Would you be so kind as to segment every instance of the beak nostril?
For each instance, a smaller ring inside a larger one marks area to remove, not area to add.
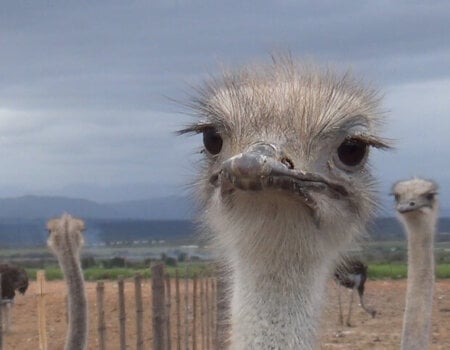
[[[281,163],[285,165],[288,169],[294,169],[294,165],[292,161],[289,158],[285,157],[281,159]]]

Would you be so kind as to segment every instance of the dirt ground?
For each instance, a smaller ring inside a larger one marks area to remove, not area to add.
[[[399,281],[368,281],[366,285],[366,304],[377,310],[377,316],[373,319],[360,308],[355,299],[351,327],[338,325],[338,311],[336,299],[336,288],[330,283],[329,293],[323,315],[319,349],[333,350],[338,349],[354,350],[359,349],[399,349],[406,280]],[[12,329],[3,336],[3,350],[39,349],[36,284],[32,282],[26,296],[18,296],[12,310]],[[63,349],[66,326],[65,296],[66,292],[64,281],[47,282],[46,308],[48,349],[53,350]],[[436,284],[436,289],[433,308],[432,339],[430,349],[450,349],[450,280],[439,280]],[[117,290],[117,282],[105,282],[105,310],[107,349],[119,349],[119,332]],[[127,318],[126,330],[127,334],[127,350],[136,348],[134,289],[132,281],[125,283]],[[87,291],[90,308],[89,315],[89,350],[98,349],[97,341],[96,296],[96,283],[87,282]],[[152,342],[150,321],[151,317],[150,286],[149,282],[145,282],[142,289],[144,306],[144,348],[151,349]],[[345,291],[342,296],[345,311],[348,304],[349,297]],[[175,331],[171,348],[175,349]],[[173,324],[176,318],[172,313]]]

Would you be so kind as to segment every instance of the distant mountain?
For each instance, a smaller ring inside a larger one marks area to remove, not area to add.
[[[59,215],[63,212],[68,212],[81,217],[98,217],[102,218],[113,217],[117,215],[113,209],[95,202],[83,199],[79,199],[60,197],[28,196],[22,196],[24,197],[0,199],[0,218],[14,218],[27,219],[46,218]]]
[[[144,200],[117,202],[118,203],[98,203],[94,201],[83,199],[62,197],[38,196],[30,196],[32,195],[13,198],[6,198],[0,199],[0,218],[25,219],[30,219],[47,218],[60,215],[64,211],[83,218],[98,219],[134,219],[157,220],[178,220],[189,219],[192,213],[187,197],[172,196],[161,198],[155,198]]]
[[[129,241],[177,239],[194,235],[195,227],[191,219],[193,215],[193,206],[185,196],[172,196],[142,200],[117,202],[118,203],[100,203],[89,200],[63,197],[37,196],[24,196],[22,197],[0,199],[0,240],[1,244],[16,245],[44,244],[47,233],[45,227],[46,220],[51,217],[58,216],[65,211],[86,220],[86,238],[88,242]],[[379,217],[369,226],[368,230],[372,240],[376,241],[389,240],[404,240],[403,230],[397,219],[393,217]],[[438,240],[450,240],[450,217],[440,214]]]
[[[109,208],[116,213],[116,218],[127,218],[161,220],[174,220],[187,219],[191,218],[194,212],[188,198],[179,196],[168,196],[170,197],[156,198],[143,200],[127,201],[103,205],[107,208]]]
[[[85,219],[86,229],[83,235],[87,245],[112,242],[121,242],[126,245],[138,241],[142,243],[147,242],[164,240],[170,242],[184,242],[186,245],[197,240],[195,225],[190,220],[160,220],[118,219]],[[47,239],[48,233],[46,229],[46,219],[10,219],[0,218],[0,242],[2,248],[8,247],[33,246],[44,246]]]

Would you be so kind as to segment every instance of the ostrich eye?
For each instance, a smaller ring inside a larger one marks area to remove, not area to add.
[[[217,155],[221,151],[223,142],[222,138],[215,128],[210,127],[212,128],[208,128],[203,131],[203,141],[205,148],[209,153],[213,155]]]
[[[426,193],[426,198],[428,201],[432,201],[434,199],[435,195],[434,193],[428,193],[427,195]]]
[[[398,202],[400,199],[400,195],[398,194],[394,194],[395,201]]]
[[[367,148],[367,144],[359,140],[351,139],[347,139],[338,147],[337,154],[340,161],[345,165],[350,167],[359,165],[363,161],[365,157]]]

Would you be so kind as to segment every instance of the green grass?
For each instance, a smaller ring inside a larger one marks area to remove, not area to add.
[[[402,279],[407,277],[407,265],[404,263],[382,263],[380,264],[369,264],[368,273],[368,279]],[[436,264],[436,278],[445,279],[450,277],[450,264]]]
[[[137,268],[117,267],[111,268],[91,267],[83,270],[85,279],[89,281],[104,280],[115,280],[120,277],[131,278],[139,273],[142,277],[146,278],[151,277],[151,268]],[[191,279],[195,275],[210,275],[212,271],[210,264],[207,262],[191,262],[188,266],[188,275]],[[55,280],[62,279],[63,275],[61,270],[58,265],[45,267],[46,280]],[[180,263],[176,266],[166,266],[165,271],[171,277],[175,277],[177,270],[180,277],[185,275],[186,268],[185,264]],[[35,280],[36,278],[36,272],[41,269],[31,268],[26,268],[29,278]]]
[[[374,264],[369,265],[368,272],[368,279],[399,279],[406,278],[407,274],[407,266],[402,263],[391,263],[389,264]]]
[[[438,264],[436,267],[436,274],[437,278],[450,278],[450,264]]]
[[[128,278],[132,278],[138,273],[144,278],[152,277],[150,268],[135,268],[117,267],[111,268],[91,267],[83,270],[84,275],[86,280],[90,281],[103,280],[115,280],[121,277]],[[373,280],[384,279],[403,279],[407,277],[407,266],[405,263],[395,262],[393,263],[379,263],[369,264],[368,273],[368,278]],[[191,279],[195,275],[212,275],[212,269],[210,263],[206,262],[190,262],[188,269],[188,275]],[[46,280],[55,280],[62,279],[63,275],[58,265],[53,265],[45,268]],[[440,279],[445,279],[450,278],[450,264],[443,264],[436,264],[436,277]],[[180,277],[185,275],[185,264],[180,263],[176,266],[166,266],[165,270],[170,277],[174,277],[177,270]],[[36,279],[36,272],[40,269],[32,268],[27,268],[27,273],[31,279]]]

